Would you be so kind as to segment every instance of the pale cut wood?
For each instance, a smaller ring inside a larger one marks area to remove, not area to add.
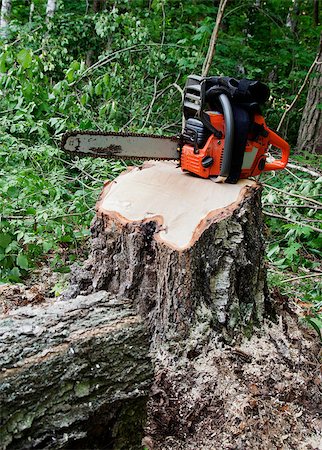
[[[141,168],[134,168],[124,176],[120,176],[116,181],[106,185],[97,208],[97,214],[116,216],[123,224],[138,221],[144,222],[154,220],[159,224],[159,230],[155,239],[179,250],[190,247],[199,237],[209,224],[219,220],[223,220],[238,204],[243,199],[248,187],[257,185],[253,180],[241,180],[236,184],[227,184],[215,183],[209,179],[203,179],[181,171],[177,166],[177,162],[148,162]]]

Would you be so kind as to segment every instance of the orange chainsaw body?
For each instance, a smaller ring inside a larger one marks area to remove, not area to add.
[[[281,170],[285,168],[288,161],[290,150],[289,144],[283,139],[267,127],[263,116],[256,114],[254,117],[254,122],[263,126],[267,133],[267,137],[259,136],[255,139],[250,134],[245,147],[244,156],[240,178],[246,178],[258,175],[264,171]],[[223,114],[208,112],[211,123],[215,128],[223,133],[223,137],[219,139],[212,134],[207,140],[203,148],[196,149],[193,145],[187,144],[183,145],[181,155],[180,162],[182,170],[191,172],[203,178],[208,178],[212,176],[218,176],[220,173],[223,156],[225,140],[225,122]],[[281,151],[281,158],[272,162],[266,162],[267,152],[270,144]],[[203,159],[210,156],[213,160],[213,164],[209,167],[203,167]]]

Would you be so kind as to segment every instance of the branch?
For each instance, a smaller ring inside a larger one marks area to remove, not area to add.
[[[293,208],[307,208],[317,210],[322,210],[322,206],[316,206],[308,204],[301,205],[291,204],[282,204],[268,203],[264,203],[263,206],[274,207]]]
[[[302,166],[298,166],[298,165],[292,163],[288,163],[287,166],[288,167],[295,169],[302,172],[307,173],[314,177],[316,177],[318,178],[322,176],[322,174],[307,168]]]
[[[217,40],[220,25],[222,21],[224,11],[228,0],[221,0],[219,6],[216,21],[210,41],[209,47],[208,50],[202,69],[202,76],[207,76],[214,57]]]
[[[158,83],[157,81],[157,77],[155,77],[154,80],[154,91],[153,96],[151,102],[149,106],[148,112],[145,119],[143,126],[143,128],[145,127],[150,117],[154,103],[155,103],[157,92]]]
[[[317,56],[311,66],[305,77],[303,82],[297,94],[290,105],[287,108],[284,112],[278,126],[275,132],[279,132],[283,123],[288,112],[292,110],[300,96],[302,92],[306,86],[308,80],[315,66],[318,62],[318,56]]]
[[[281,281],[281,284],[288,282],[299,280],[304,278],[317,277],[321,277],[322,275],[322,273],[316,273],[314,274],[310,274],[296,277],[287,279]]]
[[[268,216],[271,217],[275,218],[288,222],[303,226],[303,227],[307,227],[319,233],[322,233],[322,229],[306,224],[303,223],[286,217],[278,214],[271,213],[265,210],[263,210],[263,213]]]
[[[303,200],[305,200],[315,204],[319,206],[322,206],[322,203],[315,200],[311,198],[288,192],[284,191],[273,186],[265,183],[263,183],[263,186],[266,188],[272,189],[283,194],[287,196],[290,196],[302,199]]]

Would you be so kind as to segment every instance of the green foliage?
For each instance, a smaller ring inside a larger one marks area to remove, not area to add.
[[[0,279],[16,282],[28,273],[29,269],[37,266],[38,262],[47,257],[54,270],[67,271],[70,264],[82,255],[80,244],[89,234],[88,226],[93,214],[93,207],[101,189],[102,179],[112,178],[124,169],[124,163],[117,162],[107,165],[101,160],[90,161],[84,160],[71,161],[55,147],[44,144],[40,144],[30,147],[18,139],[5,134],[0,140],[1,148],[0,157],[4,170],[0,168],[0,202],[2,212],[0,226]],[[99,171],[101,178],[95,178]]]
[[[88,11],[86,1],[60,1],[54,20],[47,25],[44,20],[45,0],[36,0],[34,13],[30,22],[28,5],[13,0],[11,24],[6,36],[1,36],[0,65],[0,206],[1,210],[0,233],[0,280],[18,282],[44,259],[57,270],[68,271],[71,263],[81,256],[83,243],[87,236],[94,205],[104,179],[116,176],[124,167],[124,163],[93,160],[72,160],[59,150],[58,145],[62,133],[69,129],[131,130],[174,134],[181,130],[181,94],[177,86],[183,87],[187,75],[201,71],[217,11],[212,2],[193,0],[187,3],[176,0],[131,1],[119,0],[105,12],[95,15]],[[239,77],[258,78],[270,84],[272,97],[265,109],[266,120],[272,128],[276,126],[286,106],[291,102],[315,56],[321,28],[312,26],[311,2],[301,2],[301,13],[297,17],[297,30],[294,34],[285,24],[292,1],[269,0],[257,8],[253,0],[234,0],[228,4],[220,32],[211,74],[227,74]],[[315,270],[320,257],[321,241],[318,233],[310,227],[320,227],[321,211],[313,208],[301,209],[273,207],[269,205],[287,202],[277,191],[264,189],[264,202],[268,211],[280,214],[305,225],[268,218],[268,261],[277,271]],[[276,187],[305,196],[319,195],[322,181],[296,174],[299,179],[285,172],[268,181]],[[299,110],[304,106],[305,92],[295,109],[289,114],[284,132],[291,144],[295,144],[300,117]],[[291,198],[292,202],[303,203],[299,198]],[[316,301],[315,291],[308,291]]]

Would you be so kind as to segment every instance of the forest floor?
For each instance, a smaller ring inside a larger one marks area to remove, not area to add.
[[[290,307],[286,298],[279,296],[279,319],[277,323],[267,321],[261,330],[257,330],[250,340],[246,339],[238,347],[220,346],[214,342],[198,356],[169,372],[165,371],[158,376],[162,379],[162,386],[172,390],[166,393],[167,402],[163,402],[162,389],[156,391],[148,407],[159,420],[148,424],[147,431],[149,435],[143,440],[149,449],[161,450],[242,450],[246,449],[263,450],[317,450],[322,448],[322,427],[321,376],[319,359],[321,352],[318,340],[312,331],[299,325],[297,317]],[[174,432],[172,436],[161,434],[164,422]]]

